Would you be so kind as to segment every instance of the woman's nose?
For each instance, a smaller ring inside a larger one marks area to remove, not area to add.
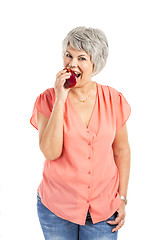
[[[69,63],[70,66],[75,67],[77,66],[77,60],[73,58],[72,58]]]

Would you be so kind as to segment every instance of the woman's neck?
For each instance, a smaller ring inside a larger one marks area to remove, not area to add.
[[[72,94],[76,95],[77,97],[81,97],[81,98],[85,97],[90,94],[92,93],[92,90],[94,92],[96,88],[96,84],[97,86],[96,82],[91,81],[87,83],[86,82],[84,86],[75,87],[71,88],[69,92]]]

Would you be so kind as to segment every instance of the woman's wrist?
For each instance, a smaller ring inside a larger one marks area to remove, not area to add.
[[[125,206],[128,202],[127,198],[122,195],[120,195],[121,200],[125,202]]]

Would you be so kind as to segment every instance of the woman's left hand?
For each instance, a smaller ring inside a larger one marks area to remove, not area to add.
[[[112,225],[119,224],[114,228],[112,230],[112,232],[118,231],[124,224],[125,220],[126,213],[125,210],[125,203],[122,199],[121,202],[121,204],[117,211],[118,213],[118,214],[115,220],[113,221],[108,221],[106,222]]]

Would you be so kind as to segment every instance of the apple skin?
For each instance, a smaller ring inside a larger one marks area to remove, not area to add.
[[[76,85],[77,81],[77,76],[76,75],[71,69],[65,68],[67,71],[68,72],[72,73],[71,74],[70,78],[68,80],[67,78],[64,84],[65,89],[66,88],[70,88]]]

